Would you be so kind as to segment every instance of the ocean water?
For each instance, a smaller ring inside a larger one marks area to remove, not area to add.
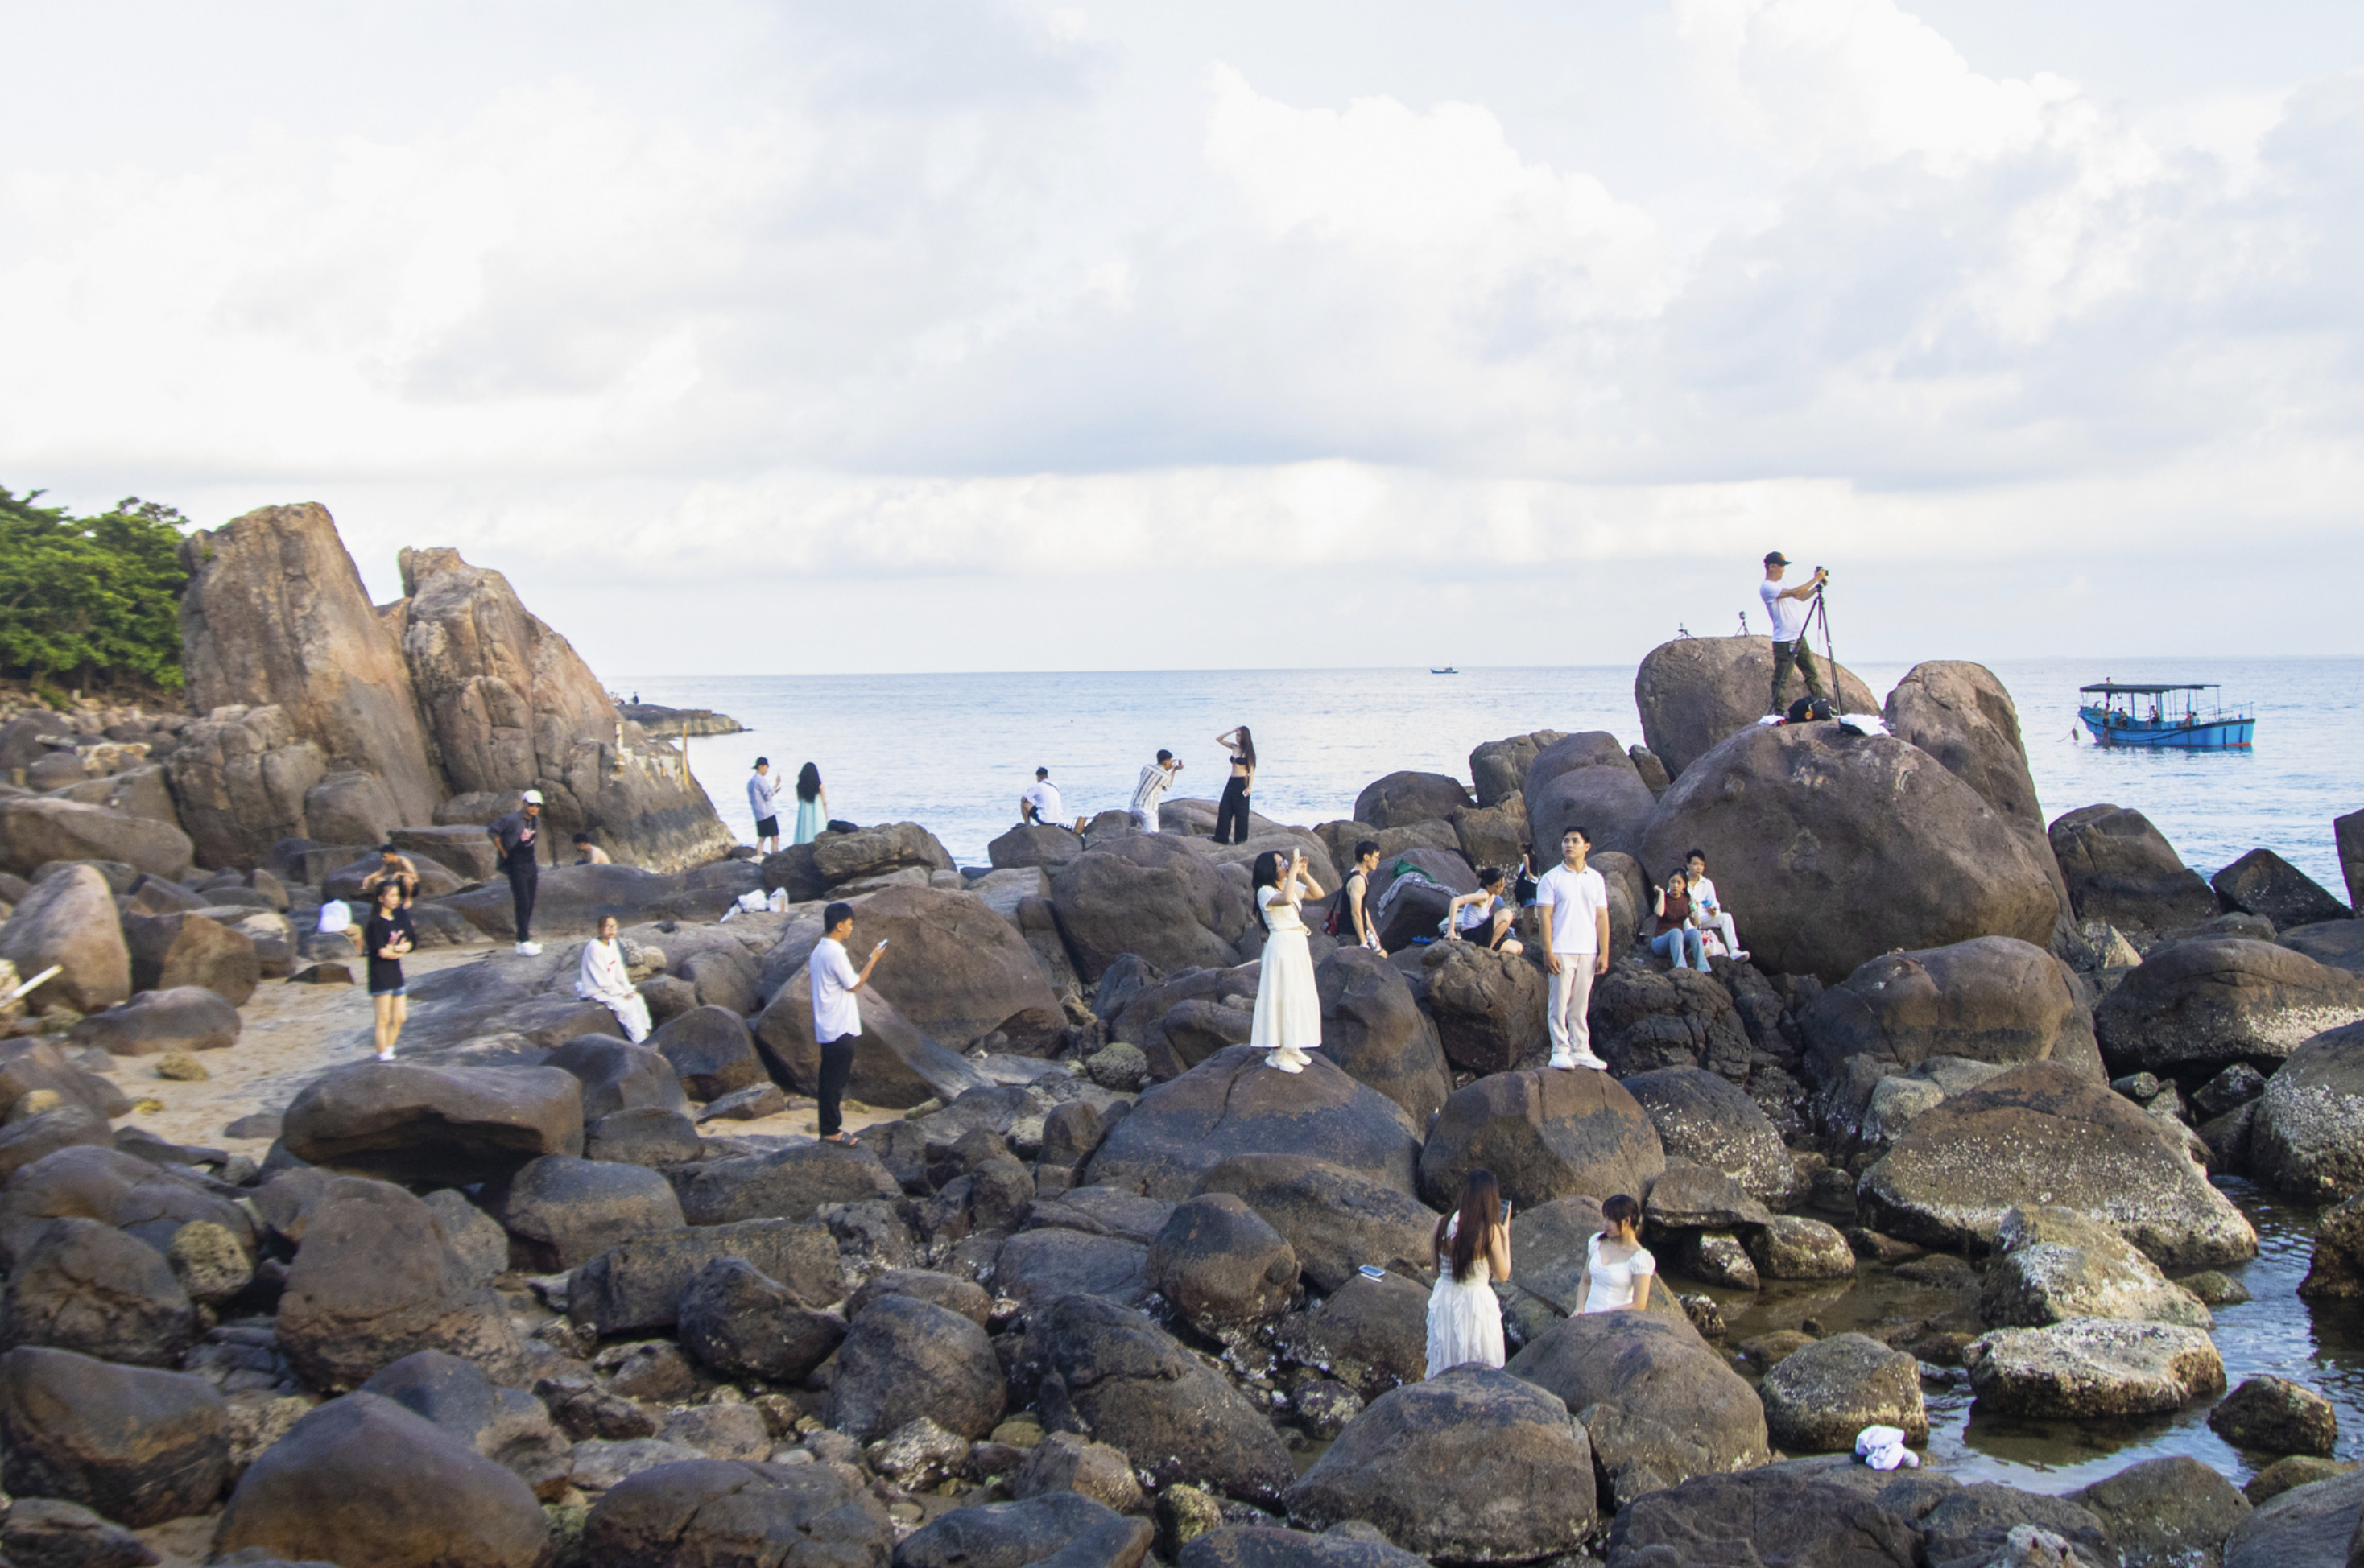
[[[750,728],[746,734],[693,740],[691,761],[726,821],[753,841],[743,781],[759,753],[790,776],[807,760],[820,767],[835,817],[865,822],[913,819],[931,828],[961,863],[984,863],[987,842],[1017,820],[1017,796],[1044,765],[1076,816],[1126,805],[1140,768],[1163,746],[1187,762],[1172,797],[1217,795],[1225,770],[1216,734],[1246,722],[1259,749],[1255,809],[1275,820],[1310,824],[1347,816],[1365,784],[1398,768],[1468,775],[1467,755],[1479,742],[1538,729],[1608,729],[1630,745],[1642,740],[1628,667],[1471,669],[1454,676],[1404,669],[1077,673],[923,675],[673,677],[616,686],[654,703],[722,710]],[[2271,848],[2344,899],[2330,821],[2364,805],[2364,660],[2016,662],[1991,666],[2014,695],[2038,793],[2048,817],[2103,800],[2144,811],[2203,875],[2258,846]],[[2249,753],[2149,753],[2093,747],[2074,723],[2078,686],[2107,676],[2124,681],[2213,681],[2258,712],[2257,745]],[[1908,666],[1851,665],[1883,696]]]

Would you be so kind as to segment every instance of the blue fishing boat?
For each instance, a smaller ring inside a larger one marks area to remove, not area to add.
[[[2246,706],[2225,706],[2217,684],[2167,684],[2104,683],[2082,686],[2080,693],[2095,699],[2080,705],[2079,717],[2100,745],[2200,750],[2247,750],[2252,746],[2255,715]]]

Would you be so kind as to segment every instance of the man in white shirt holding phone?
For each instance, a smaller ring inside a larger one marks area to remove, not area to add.
[[[852,965],[845,945],[853,931],[853,908],[842,901],[830,904],[824,911],[824,937],[816,944],[808,964],[816,1041],[821,1053],[817,1089],[819,1103],[819,1131],[822,1140],[852,1146],[856,1139],[842,1129],[842,1101],[863,1031],[857,997],[887,944],[880,940],[858,973]]]

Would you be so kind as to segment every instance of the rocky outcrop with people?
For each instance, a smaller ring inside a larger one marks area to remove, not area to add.
[[[2213,1171],[2320,1205],[2307,1301],[2364,1300],[2359,995],[2336,926],[2304,888],[2254,854],[2209,888],[2133,813],[2069,813],[2044,833],[2007,693],[1978,666],[1921,665],[1887,700],[1890,736],[1753,723],[1765,669],[1707,678],[1717,639],[1653,653],[1651,746],[1542,728],[1478,747],[1468,775],[1392,770],[1310,828],[1252,817],[1247,844],[1214,846],[1208,802],[1165,801],[1157,836],[1117,817],[997,839],[988,865],[961,866],[922,822],[841,826],[765,859],[685,849],[708,831],[608,773],[638,742],[562,640],[451,551],[409,552],[406,600],[371,612],[325,518],[296,508],[218,533],[200,614],[311,618],[217,678],[248,683],[104,783],[108,801],[35,792],[20,853],[0,875],[0,988],[57,970],[0,1017],[0,1474],[10,1561],[136,1564],[156,1526],[196,1557],[393,1568],[717,1562],[1396,1568],[1418,1562],[2288,1562],[2357,1529],[2346,1474],[2280,1469],[2260,1507],[2192,1459],[2130,1462],[2062,1498],[1948,1473],[1928,1440],[1963,1403],[2108,1446],[2217,1397],[2256,1228]],[[1609,1072],[1550,1069],[1543,954],[1435,939],[1444,903],[1541,831],[1590,826],[1612,934],[1586,1020]],[[1250,1043],[1268,954],[1249,894],[1254,850],[1303,848],[1328,873],[1366,836],[1386,845],[1371,891],[1390,952],[1307,938],[1322,1048],[1291,1074]],[[541,877],[541,953],[518,952],[478,818],[530,780],[562,811],[648,810],[649,864],[553,868]],[[351,939],[312,929],[324,899],[357,896],[381,830],[428,873],[398,1059],[370,1062]],[[1500,1364],[1428,1365],[1437,1227],[1480,1169],[1511,1199]],[[858,995],[846,1146],[814,1139],[823,1069],[808,972],[827,900],[890,953]],[[385,639],[427,769],[406,784],[368,758],[405,709],[318,715],[285,671],[343,628]],[[1638,940],[1653,884],[1700,846],[1753,955],[1673,972]],[[2245,1456],[2336,1445],[2338,1411],[2300,1376],[2247,1379],[2212,1419]],[[1657,1272],[1639,1309],[1578,1310],[1616,1195],[1635,1198]],[[650,1031],[574,991],[585,941],[608,914]],[[1878,1472],[1850,1451],[1871,1426],[1930,1462]],[[66,735],[0,732],[62,778]],[[189,853],[145,828],[167,778]],[[252,583],[271,557],[318,581]]]

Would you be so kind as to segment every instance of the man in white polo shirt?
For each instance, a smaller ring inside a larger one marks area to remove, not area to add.
[[[842,1130],[841,1105],[863,1031],[857,995],[866,984],[887,942],[878,942],[858,974],[853,968],[844,944],[853,932],[853,906],[842,901],[831,903],[824,910],[824,935],[812,951],[808,965],[815,1038],[820,1055],[817,1089],[820,1134],[823,1140],[850,1145],[857,1140]]]
[[[1608,971],[1611,947],[1606,884],[1600,873],[1586,865],[1589,835],[1581,827],[1572,827],[1562,837],[1563,860],[1539,881],[1536,897],[1550,986],[1547,1023],[1553,1051],[1549,1066],[1565,1070],[1581,1067],[1605,1071],[1607,1063],[1590,1051],[1587,1011],[1594,977]]]
[[[1019,802],[1021,823],[1028,825],[1060,827],[1080,834],[1085,820],[1079,817],[1070,824],[1066,817],[1060,791],[1050,781],[1047,767],[1037,767],[1034,784],[1021,793]]]

